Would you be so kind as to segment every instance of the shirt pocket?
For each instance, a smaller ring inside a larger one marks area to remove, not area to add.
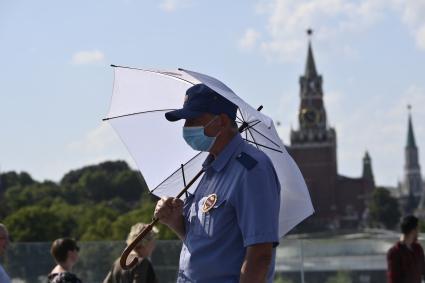
[[[219,222],[220,217],[225,213],[224,210],[226,199],[218,200],[211,209],[206,212],[203,212],[202,207],[204,202],[207,197],[203,197],[198,203],[198,210],[196,216],[192,221],[192,226],[194,235],[201,237],[212,237],[216,233],[217,227],[219,226]]]

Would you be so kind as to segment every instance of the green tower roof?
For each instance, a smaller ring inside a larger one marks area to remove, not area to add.
[[[317,72],[316,70],[314,58],[311,45],[311,42],[309,42],[307,58],[305,69],[305,77],[310,78],[317,76]]]
[[[412,121],[411,114],[410,112],[409,112],[408,123],[408,127],[407,142],[406,147],[411,148],[416,148],[415,138],[414,134]],[[410,106],[409,107],[409,111],[410,111]]]

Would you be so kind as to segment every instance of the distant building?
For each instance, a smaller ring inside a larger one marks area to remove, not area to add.
[[[300,78],[300,103],[298,116],[299,128],[295,130],[291,129],[290,138],[291,145],[287,147],[290,154],[298,165],[307,183],[316,213],[297,229],[305,232],[341,229],[346,228],[355,229],[362,225],[367,213],[367,202],[375,187],[370,154],[366,152],[363,159],[363,175],[355,179],[338,174],[337,165],[337,139],[336,130],[329,126],[323,99],[322,76],[317,72],[310,39],[309,39],[306,65],[304,73]],[[312,30],[308,30],[309,36]]]
[[[399,184],[399,201],[401,210],[404,215],[414,213],[424,215],[425,204],[424,185],[422,179],[419,161],[419,151],[416,144],[411,113],[410,110],[411,108],[409,104],[408,109],[409,109],[408,120],[407,139],[405,149],[404,177],[403,182]]]

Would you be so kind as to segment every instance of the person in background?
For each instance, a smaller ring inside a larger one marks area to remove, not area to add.
[[[425,272],[425,263],[424,252],[421,246],[417,240],[418,234],[418,218],[412,215],[410,215],[403,218],[401,224],[401,230],[402,234],[399,241],[390,248],[387,254],[387,262],[388,266],[387,273],[387,283],[421,283]]]
[[[70,238],[61,238],[56,240],[52,243],[51,250],[51,254],[56,262],[56,266],[53,269],[48,276],[48,283],[83,283],[75,274],[71,273],[73,267],[78,260],[79,254],[78,256],[79,248],[77,245],[76,241]]]
[[[0,223],[0,257],[2,257],[5,253],[9,243],[9,234],[7,229],[5,225]],[[9,277],[3,268],[1,264],[0,265],[0,283],[9,283],[11,282]]]
[[[154,270],[149,258],[155,248],[155,241],[158,231],[158,230],[155,226],[138,245],[133,250],[129,258],[138,257],[138,264],[129,270],[123,270],[120,265],[119,257],[114,263],[110,271],[102,283],[157,283],[158,281]],[[138,223],[131,227],[131,229],[126,241],[127,245],[131,243],[144,228],[148,224]]]

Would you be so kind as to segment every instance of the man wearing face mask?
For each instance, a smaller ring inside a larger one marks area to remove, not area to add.
[[[237,106],[202,83],[188,88],[183,108],[166,113],[166,118],[170,121],[185,119],[183,137],[189,146],[196,150],[210,153],[203,165],[204,174],[194,194],[187,197],[184,202],[174,198],[164,198],[158,201],[154,215],[163,223],[172,229],[183,241],[177,282],[223,283],[238,282],[273,282],[275,248],[279,242],[278,229],[278,221],[280,201],[280,185],[271,161],[263,152],[246,142],[239,133],[235,122]]]

